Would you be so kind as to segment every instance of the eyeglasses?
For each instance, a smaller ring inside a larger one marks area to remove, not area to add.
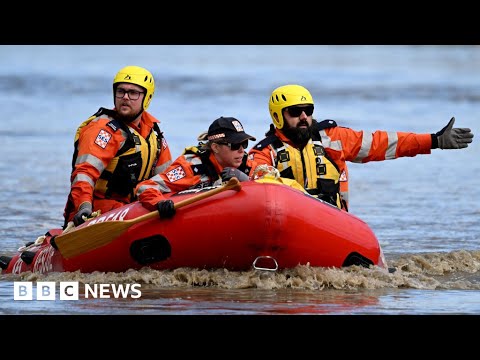
[[[133,90],[126,90],[122,88],[117,88],[115,92],[115,97],[120,99],[123,98],[126,93],[127,93],[130,100],[138,100],[140,96],[140,94],[143,94],[144,92]]]
[[[240,143],[234,143],[236,144],[230,143],[218,142],[218,144],[223,145],[225,145],[229,147],[231,151],[236,151],[240,149],[240,147],[243,147],[243,149],[247,149],[248,147],[248,140],[246,140]]]
[[[314,110],[314,105],[310,105],[303,107],[295,106],[289,107],[286,109],[291,117],[299,117],[304,111],[307,116],[308,116],[312,115]]]

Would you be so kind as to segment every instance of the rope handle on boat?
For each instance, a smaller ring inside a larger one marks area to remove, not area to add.
[[[278,263],[275,258],[274,258],[271,256],[258,256],[254,261],[252,265],[252,267],[256,270],[270,271],[274,271],[278,270]],[[267,260],[271,262],[274,266],[272,267],[257,266],[257,262],[264,260]]]
[[[22,246],[17,249],[18,252],[22,252],[30,249],[31,248],[35,247],[42,244],[45,240],[46,239],[46,235],[41,235],[43,236],[39,236],[34,242],[27,243],[27,244]]]
[[[30,242],[18,248],[17,251],[22,252],[43,244],[43,243],[47,237],[46,235],[42,235],[37,238],[34,242]],[[70,221],[62,232],[62,234],[66,233],[75,229],[76,228],[74,222]],[[88,217],[84,216],[84,220],[87,221],[92,219],[101,215],[101,210],[98,210],[94,212]]]
[[[268,177],[276,179],[280,178],[280,174],[279,170],[275,168],[276,167],[269,165],[263,164],[256,167],[253,174],[253,179],[258,179],[266,177]]]

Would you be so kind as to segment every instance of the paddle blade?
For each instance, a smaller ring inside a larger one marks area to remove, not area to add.
[[[59,250],[63,257],[67,259],[98,248],[111,242],[123,233],[129,228],[130,224],[125,221],[105,221],[107,222],[96,223],[92,225],[62,234],[56,237],[54,241],[57,248]]]
[[[74,257],[105,245],[113,241],[119,236],[123,234],[129,227],[141,222],[155,218],[160,216],[156,210],[133,219],[120,221],[107,221],[93,224],[85,227],[79,228],[58,236],[54,240],[55,246],[66,259]],[[233,190],[238,191],[242,188],[238,178],[232,177],[227,183],[220,187],[212,189],[176,203],[175,204],[176,209],[196,202],[227,190]]]

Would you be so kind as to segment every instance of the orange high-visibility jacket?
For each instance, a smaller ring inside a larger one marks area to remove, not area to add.
[[[222,181],[220,175],[223,168],[217,161],[213,153],[209,150],[201,150],[194,146],[185,148],[184,153],[177,158],[164,172],[153,177],[138,184],[135,192],[142,205],[151,211],[155,210],[158,202],[165,199],[162,193],[177,192],[188,189],[201,188],[212,186],[221,185]],[[248,160],[248,154],[245,152],[242,164],[237,168],[251,177],[256,166],[255,162]]]
[[[346,162],[363,163],[374,161],[392,160],[401,157],[411,157],[421,154],[430,154],[432,142],[431,134],[419,134],[404,132],[396,132],[379,130],[372,133],[368,133],[338,126],[334,120],[325,120],[321,122],[314,121],[312,125],[316,127],[316,137],[325,151],[326,157],[337,166],[339,177],[339,188],[340,196],[348,210],[348,171]],[[249,152],[249,158],[255,160],[257,164],[265,164],[277,167],[279,161],[277,157],[278,149],[285,144],[298,149],[280,130],[272,128],[266,137],[251,148]],[[315,156],[308,159],[303,158],[296,163],[303,164],[304,171],[294,171],[289,173],[297,176],[292,177],[309,191],[316,189],[318,174],[309,175],[305,169],[314,167],[318,164],[308,164],[308,161],[313,162],[318,161]]]
[[[115,111],[101,108],[98,112],[80,125],[75,136],[75,150],[72,161],[71,189],[65,208],[65,225],[72,219],[81,204],[85,202],[92,203],[94,211],[101,209],[102,213],[130,202],[134,199],[133,192],[136,185],[141,181],[149,178],[165,170],[172,162],[171,152],[163,135],[158,126],[159,121],[145,110],[142,114],[139,128],[114,119]]]

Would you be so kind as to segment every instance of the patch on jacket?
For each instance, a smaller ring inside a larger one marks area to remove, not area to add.
[[[102,129],[98,134],[94,142],[97,145],[104,149],[105,149],[108,143],[112,136],[111,134],[106,131]]]
[[[162,139],[162,148],[165,149],[169,146],[168,145],[166,140],[163,136]]]
[[[174,182],[179,180],[185,177],[186,175],[186,174],[182,167],[180,166],[177,167],[167,172],[166,175],[170,182]]]

